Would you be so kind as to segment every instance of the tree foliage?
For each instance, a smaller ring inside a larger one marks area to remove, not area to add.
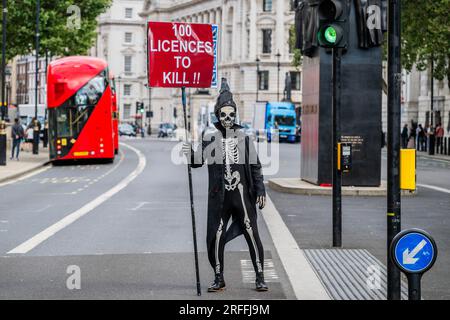
[[[450,0],[404,0],[401,2],[402,8],[402,66],[409,72],[416,63],[418,70],[423,70],[429,67],[432,59],[434,60],[434,68],[433,72],[436,79],[441,80],[445,77],[450,77]]]
[[[401,0],[401,25],[402,47],[401,51],[402,55],[402,67],[409,71],[411,71],[415,64],[418,70],[424,70],[430,66],[431,59],[434,59],[434,77],[439,80],[448,77],[450,86],[450,0]],[[293,64],[300,67],[301,61],[300,53],[297,51],[294,56]],[[291,29],[292,36],[289,41],[293,42],[295,38],[294,29]],[[385,44],[384,52],[387,53],[387,40]]]
[[[97,24],[96,17],[105,11],[111,4],[112,0],[41,0],[40,19],[40,54],[43,54],[46,50],[50,51],[52,55],[69,55],[86,54],[88,50],[93,45],[96,33],[96,28]],[[15,56],[32,53],[35,49],[36,11],[36,0],[9,0],[7,6],[8,10],[7,17],[7,28],[6,55],[8,60]],[[79,8],[79,24],[77,27],[77,19],[76,12],[78,9],[74,5]]]
[[[292,25],[289,31],[289,45],[291,48],[295,48],[293,50],[293,58],[292,62],[293,66],[297,67],[298,69],[301,65],[302,61],[302,55],[299,49],[295,49],[296,34],[295,33],[295,27],[296,26]]]

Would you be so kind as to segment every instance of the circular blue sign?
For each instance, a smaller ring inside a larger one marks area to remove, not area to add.
[[[437,249],[434,240],[424,231],[416,229],[410,229],[412,230],[407,230],[400,233],[394,238],[391,251],[395,263],[400,269],[407,273],[422,273],[431,268],[435,261],[437,253]]]

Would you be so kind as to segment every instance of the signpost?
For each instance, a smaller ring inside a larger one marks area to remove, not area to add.
[[[147,31],[148,75],[149,90],[152,87],[181,88],[186,141],[188,137],[188,131],[186,111],[186,87],[202,88],[217,87],[217,52],[218,26],[209,24],[166,22],[153,22],[149,21]],[[196,274],[197,294],[201,296],[201,291],[199,274],[194,205],[193,199],[191,165],[187,163],[188,173],[194,250]]]
[[[148,22],[148,40],[147,44],[148,56],[148,69],[149,83],[151,87],[187,87],[202,88],[217,87],[217,46],[218,26],[209,24],[198,24],[158,22]]]
[[[437,248],[434,240],[429,234],[422,230],[416,229],[411,229],[399,232],[393,240],[390,249],[391,258],[395,265],[407,276],[408,282],[408,294],[409,300],[421,300],[421,288],[420,283],[422,275],[432,267],[437,257]]]

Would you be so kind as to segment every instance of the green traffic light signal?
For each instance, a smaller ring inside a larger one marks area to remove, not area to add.
[[[331,24],[323,26],[319,31],[318,34],[318,41],[321,46],[328,47],[334,47],[339,46],[340,42],[343,37],[344,33],[343,29],[338,25],[336,24]]]
[[[317,41],[319,46],[327,48],[347,48],[348,43],[349,25],[349,20],[348,20],[350,9],[349,5],[350,1],[346,0],[320,0],[318,8],[318,25]]]
[[[324,37],[326,41],[332,44],[336,43],[337,35],[337,33],[335,28],[331,26],[330,26],[326,28],[324,32]]]

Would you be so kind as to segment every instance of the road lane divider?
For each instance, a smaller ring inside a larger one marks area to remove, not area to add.
[[[8,179],[3,182],[0,182],[0,187],[1,187],[18,182],[29,178],[33,176],[41,173],[51,168],[51,166],[47,164],[48,165],[42,166],[44,167],[40,166],[36,168],[32,168],[28,173],[21,173],[19,177]]]
[[[139,159],[138,164],[134,171],[112,188],[74,212],[73,212],[23,243],[8,252],[8,254],[25,254],[27,253],[54,235],[91,211],[109,199],[117,193],[126,187],[137,177],[142,173],[146,165],[146,159],[142,152],[136,148],[124,143],[120,143],[121,145],[126,147],[136,153]]]
[[[441,192],[450,194],[450,189],[447,189],[431,185],[423,184],[417,184],[417,186],[430,189]]]
[[[273,241],[275,247],[285,270],[297,299],[302,300],[329,300],[330,298],[323,284],[307,259],[303,251],[299,247],[297,243],[275,207],[268,194],[265,208],[261,210],[262,215]]]

